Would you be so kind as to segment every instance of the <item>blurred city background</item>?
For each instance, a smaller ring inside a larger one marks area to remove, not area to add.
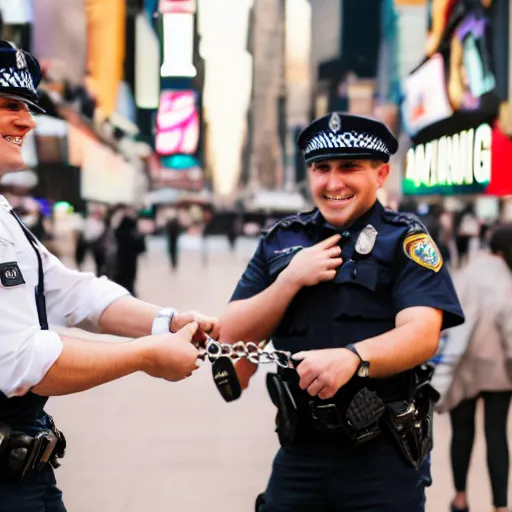
[[[512,0],[0,0],[1,36],[34,53],[45,72],[39,89],[46,114],[37,116],[37,129],[24,142],[26,169],[0,178],[0,189],[43,243],[68,265],[110,276],[144,299],[167,306],[220,315],[254,248],[261,229],[283,216],[312,208],[305,167],[295,144],[298,133],[314,119],[334,109],[375,117],[386,123],[399,140],[400,150],[391,160],[391,175],[379,196],[384,205],[418,214],[429,228],[453,273],[487,245],[489,228],[512,217],[512,42]],[[236,403],[224,404],[212,382],[208,364],[191,379],[173,385],[136,375],[79,395],[52,399],[48,408],[69,440],[67,455],[57,474],[70,512],[211,511],[251,512],[256,495],[264,489],[278,441],[274,431],[274,411],[264,387],[264,367],[259,371],[251,388]],[[429,491],[428,512],[447,510],[452,493],[449,454],[450,426],[446,415],[437,415],[433,467],[434,485]],[[490,499],[480,422],[468,487],[474,510],[489,510]]]

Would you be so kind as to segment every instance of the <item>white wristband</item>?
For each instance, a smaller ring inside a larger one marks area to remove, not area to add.
[[[171,323],[174,316],[177,312],[174,308],[165,308],[160,310],[154,320],[152,326],[151,334],[154,335],[170,333],[171,331]]]

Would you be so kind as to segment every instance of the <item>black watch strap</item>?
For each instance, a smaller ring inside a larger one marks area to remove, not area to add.
[[[357,350],[357,349],[354,344],[350,344],[344,347],[344,348],[348,349],[358,357],[360,361],[360,363],[356,371],[356,373],[359,377],[366,378],[369,376],[370,364],[368,361],[363,360],[363,359]]]

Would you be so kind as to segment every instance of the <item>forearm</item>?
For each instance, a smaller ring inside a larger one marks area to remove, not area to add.
[[[102,333],[135,338],[151,334],[152,325],[155,318],[161,307],[142,301],[131,296],[126,296],[117,300],[108,306],[100,317],[99,326]]]
[[[143,369],[144,363],[144,354],[140,342],[134,341],[117,344],[109,344],[98,342],[85,341],[66,337],[62,337],[63,349],[60,356],[50,368],[44,377],[32,390],[36,394],[44,396],[54,396],[80,392],[120,378]]]
[[[356,348],[363,359],[370,362],[370,378],[385,378],[410,369],[424,363],[434,356],[438,347],[440,330],[435,322],[419,326],[412,321],[379,336],[362,341],[356,344]]]
[[[258,342],[271,336],[281,321],[289,305],[300,289],[280,276],[273,284],[257,295],[248,299],[234,301],[230,303],[226,311],[220,318],[220,335],[219,339],[223,342],[248,341]]]

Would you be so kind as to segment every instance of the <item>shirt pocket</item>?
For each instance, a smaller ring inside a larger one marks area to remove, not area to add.
[[[268,269],[271,280],[274,281],[283,270],[288,266],[295,255],[298,252],[303,248],[298,247],[289,250],[289,251],[272,256],[268,261]]]
[[[392,270],[371,261],[362,261],[358,262],[348,261],[339,271],[334,281],[337,285],[337,299],[335,303],[334,313],[335,319],[342,319],[343,317],[369,319],[387,319],[394,318],[395,314],[391,295],[391,291],[393,279]]]

